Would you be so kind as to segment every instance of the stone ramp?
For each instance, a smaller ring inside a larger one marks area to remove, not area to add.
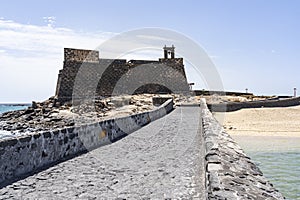
[[[117,142],[97,149],[57,165],[0,189],[0,199],[118,199],[205,199],[205,181],[203,140],[201,134],[201,124],[200,107],[179,107],[168,115],[155,121]]]

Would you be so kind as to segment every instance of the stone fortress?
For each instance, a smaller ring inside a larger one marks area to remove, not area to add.
[[[65,48],[64,51],[64,62],[63,69],[59,71],[56,91],[56,95],[61,103],[77,98],[81,99],[84,98],[107,97],[114,95],[127,94],[157,93],[161,94],[178,93],[183,94],[189,92],[189,89],[184,68],[183,58],[175,58],[175,48],[172,44],[172,47],[164,46],[164,57],[157,60],[137,60],[113,59],[99,58],[99,51]]]

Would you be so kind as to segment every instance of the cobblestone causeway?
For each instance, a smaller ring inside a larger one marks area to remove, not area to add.
[[[201,136],[200,115],[200,107],[178,107],[168,115],[160,119],[155,121],[117,142],[97,149],[59,164],[0,189],[0,199],[114,199],[205,199],[204,176],[204,159],[203,140]]]

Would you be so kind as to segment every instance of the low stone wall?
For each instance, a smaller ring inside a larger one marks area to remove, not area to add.
[[[191,91],[195,94],[194,95],[198,96],[205,95],[217,95],[224,96],[229,95],[240,96],[244,95],[245,96],[253,96],[253,93],[248,93],[238,92],[222,91],[206,90],[193,90]]]
[[[276,190],[270,182],[268,182],[259,169],[243,151],[239,146],[223,129],[208,109],[203,99],[201,103],[202,109],[202,113],[203,133],[206,152],[205,151],[206,173],[206,187],[208,199],[224,200],[227,199],[284,199],[281,193]]]
[[[48,132],[33,133],[25,136],[1,140],[0,141],[0,186],[14,178],[60,161],[64,160],[77,154],[82,153],[100,146],[114,142],[122,138],[145,125],[165,115],[173,110],[173,100],[170,99],[156,109],[152,111],[125,117],[108,120],[86,125],[61,129]]]
[[[234,102],[215,104],[209,104],[208,106],[212,112],[226,112],[235,111],[244,108],[252,108],[271,107],[284,107],[300,105],[300,97],[295,97],[297,98],[291,98],[280,100],[267,100],[263,101],[243,102]]]

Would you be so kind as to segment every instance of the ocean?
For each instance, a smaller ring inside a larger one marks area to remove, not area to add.
[[[288,200],[300,200],[300,137],[290,137],[250,136],[232,136],[234,139],[261,170],[266,178],[273,184],[275,188],[279,190]]]
[[[5,112],[17,110],[20,110],[28,108],[29,105],[30,107],[30,104],[0,104],[0,115]],[[6,131],[0,130],[0,139],[1,139],[9,137],[13,137],[15,135],[12,135],[10,131]],[[0,122],[1,124],[1,120]]]
[[[29,106],[31,105],[29,104],[0,104],[0,114],[5,112],[17,110],[25,109]]]

